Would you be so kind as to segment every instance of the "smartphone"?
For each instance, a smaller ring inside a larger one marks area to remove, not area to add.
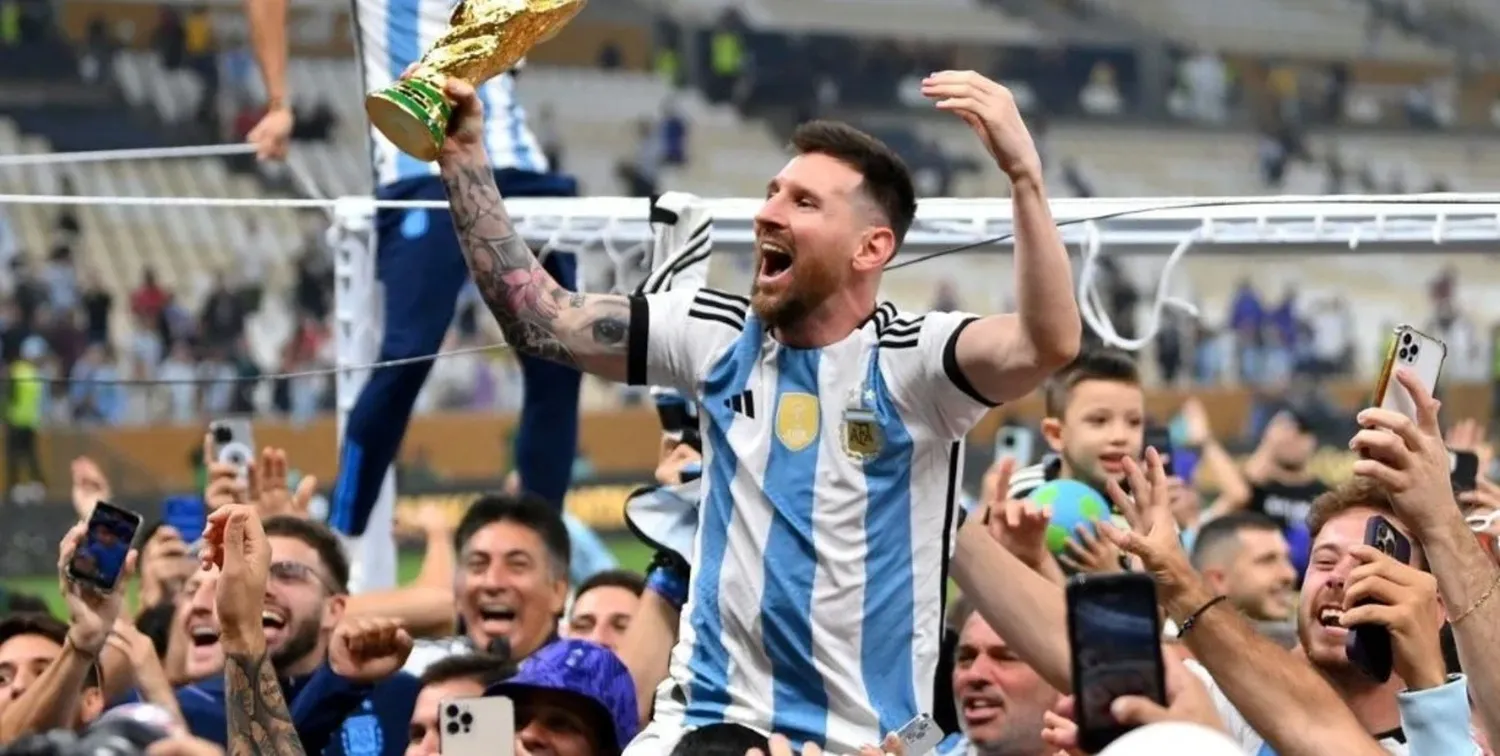
[[[447,699],[440,704],[440,752],[445,756],[514,756],[515,730],[515,713],[512,699],[501,696]]]
[[[174,528],[189,546],[197,544],[201,539],[206,526],[207,511],[203,499],[198,496],[173,496],[163,503],[163,523]]]
[[[1389,679],[1393,669],[1394,651],[1389,630],[1384,626],[1372,624],[1354,626],[1346,637],[1346,653],[1351,663],[1375,681],[1383,683]],[[1367,521],[1364,543],[1405,564],[1409,564],[1411,557],[1411,543],[1388,519],[1377,515]],[[1364,600],[1359,605],[1369,604],[1369,600]]]
[[[129,553],[142,523],[142,516],[134,512],[100,501],[95,507],[87,523],[85,535],[67,564],[66,573],[69,580],[89,587],[102,593],[111,593],[117,588]]]
[[[254,458],[254,442],[250,420],[243,418],[229,418],[212,421],[209,428],[212,445],[211,456],[217,463],[235,465],[242,480],[247,479],[249,466]]]
[[[1014,459],[1018,468],[1033,464],[1035,451],[1035,441],[1034,434],[1026,427],[1006,425],[1001,427],[996,433],[995,446],[995,461],[1007,458]]]
[[[905,753],[914,755],[929,754],[942,742],[946,735],[930,715],[924,713],[917,716],[897,730],[897,735],[905,747]]]
[[[1139,695],[1165,705],[1165,674],[1161,648],[1162,639],[1155,584],[1151,577],[1137,572],[1100,575],[1076,575],[1068,580],[1066,592],[1076,718],[1080,748],[1087,753],[1097,753],[1133,728],[1117,722],[1110,712],[1110,705],[1118,696]]]
[[[1455,494],[1474,491],[1477,487],[1479,461],[1477,455],[1470,451],[1450,451],[1450,483]]]
[[[1142,449],[1155,448],[1165,461],[1165,473],[1169,476],[1175,475],[1173,452],[1174,445],[1170,428],[1151,424],[1145,429]]]
[[[1446,355],[1447,348],[1444,341],[1423,333],[1408,325],[1400,325],[1395,328],[1394,337],[1380,373],[1373,400],[1374,406],[1398,412],[1412,419],[1417,420],[1416,404],[1410,393],[1395,377],[1395,370],[1403,368],[1411,372],[1430,394],[1436,389]]]

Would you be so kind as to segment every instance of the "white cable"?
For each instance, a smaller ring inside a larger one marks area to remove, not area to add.
[[[1199,311],[1192,303],[1169,294],[1173,274],[1178,263],[1196,244],[1204,232],[1202,226],[1184,236],[1168,257],[1159,275],[1153,305],[1136,338],[1123,337],[1115,328],[1096,286],[1098,258],[1102,253],[1101,236],[1095,223],[1085,223],[1085,239],[1082,250],[1083,260],[1078,279],[1077,299],[1081,317],[1091,330],[1107,345],[1129,351],[1138,351],[1152,342],[1161,329],[1164,309],[1172,308],[1197,319]]]
[[[240,143],[228,144],[166,147],[134,149],[104,150],[0,156],[0,167],[136,160],[208,157],[219,157],[251,153],[255,151],[255,145]]]

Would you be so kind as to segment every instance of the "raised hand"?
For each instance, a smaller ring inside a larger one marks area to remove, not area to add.
[[[206,472],[206,485],[204,493],[205,507],[211,513],[228,506],[247,504],[251,502],[248,475],[242,475],[239,467],[228,463],[219,462],[213,453],[214,443],[211,433],[204,436],[202,464]]]
[[[313,476],[304,476],[295,491],[290,490],[287,482],[289,469],[285,450],[266,446],[261,452],[258,462],[252,465],[249,476],[251,480],[250,489],[251,502],[255,504],[263,519],[278,516],[291,516],[307,519],[310,502],[316,491],[318,480]]]
[[[134,548],[129,551],[114,590],[106,593],[92,585],[72,580],[69,576],[68,567],[85,538],[88,524],[81,522],[70,529],[59,544],[59,556],[57,564],[60,588],[69,610],[68,639],[74,647],[87,654],[98,655],[106,645],[111,630],[121,613],[124,597],[124,587],[135,570],[138,554]]]
[[[1357,420],[1362,428],[1352,439],[1349,447],[1361,456],[1353,464],[1353,473],[1378,480],[1389,492],[1392,505],[1401,520],[1416,530],[1419,538],[1431,528],[1456,515],[1455,498],[1451,485],[1449,456],[1438,421],[1439,403],[1409,371],[1400,368],[1394,376],[1410,393],[1417,408],[1417,421],[1396,412],[1379,408],[1368,408],[1358,413]]]
[[[397,620],[369,618],[365,619],[347,619],[335,629],[329,648],[329,665],[341,677],[367,684],[378,683],[401,669],[413,648],[413,639]]]
[[[1136,461],[1127,457],[1123,461],[1133,495],[1127,495],[1116,480],[1110,479],[1107,484],[1107,491],[1115,507],[1126,519],[1130,529],[1123,530],[1108,522],[1099,522],[1098,529],[1115,545],[1139,558],[1145,568],[1152,574],[1160,588],[1169,595],[1188,588],[1195,574],[1182,547],[1171,507],[1171,489],[1161,456],[1153,447],[1146,450],[1146,469],[1142,470]]]
[[[1440,649],[1440,631],[1443,620],[1436,578],[1431,574],[1402,563],[1370,546],[1357,545],[1349,552],[1360,564],[1351,570],[1345,582],[1344,610],[1339,623],[1346,627],[1368,624],[1384,626],[1390,631],[1394,653],[1394,669],[1410,690],[1416,691],[1441,686],[1446,680],[1446,669]],[[1356,605],[1365,600],[1370,602],[1362,606]]]
[[[101,501],[108,501],[112,495],[110,485],[102,470],[96,462],[87,456],[80,456],[73,460],[70,467],[72,482],[72,498],[75,509],[80,519],[86,521],[92,513],[95,505]]]
[[[1016,464],[1013,458],[1004,458],[996,461],[984,475],[981,492],[986,529],[993,538],[1021,561],[1036,570],[1052,557],[1046,543],[1046,533],[1051,514],[1050,509],[1025,500],[1007,499],[1011,478]]]
[[[221,628],[221,642],[227,654],[260,654],[265,643],[262,619],[271,555],[269,542],[254,507],[240,504],[225,507],[210,514],[203,538],[201,557],[204,567],[217,566],[221,571],[216,590],[216,605]]]
[[[1013,96],[1007,88],[974,71],[942,71],[931,74],[921,82],[922,95],[936,102],[936,108],[955,113],[967,123],[980,139],[1003,172],[1014,181],[1040,178],[1042,173],[1040,156]]]

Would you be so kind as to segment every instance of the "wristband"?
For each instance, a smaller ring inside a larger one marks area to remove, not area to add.
[[[1195,626],[1202,615],[1211,608],[1220,603],[1227,600],[1228,596],[1220,594],[1216,596],[1208,601],[1192,613],[1183,621],[1179,627],[1177,635],[1179,639],[1184,638],[1191,629]]]
[[[649,571],[646,581],[646,587],[666,600],[676,609],[680,611],[687,599],[688,593],[688,582],[685,576],[664,566],[657,566]]]

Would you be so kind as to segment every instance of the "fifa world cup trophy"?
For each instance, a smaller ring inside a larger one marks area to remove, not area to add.
[[[475,86],[510,69],[536,45],[552,37],[583,8],[587,0],[461,0],[451,13],[449,30],[423,55],[412,75],[366,96],[365,109],[373,125],[400,150],[423,161],[436,160],[446,135],[453,108],[442,92],[446,77],[457,77]]]

